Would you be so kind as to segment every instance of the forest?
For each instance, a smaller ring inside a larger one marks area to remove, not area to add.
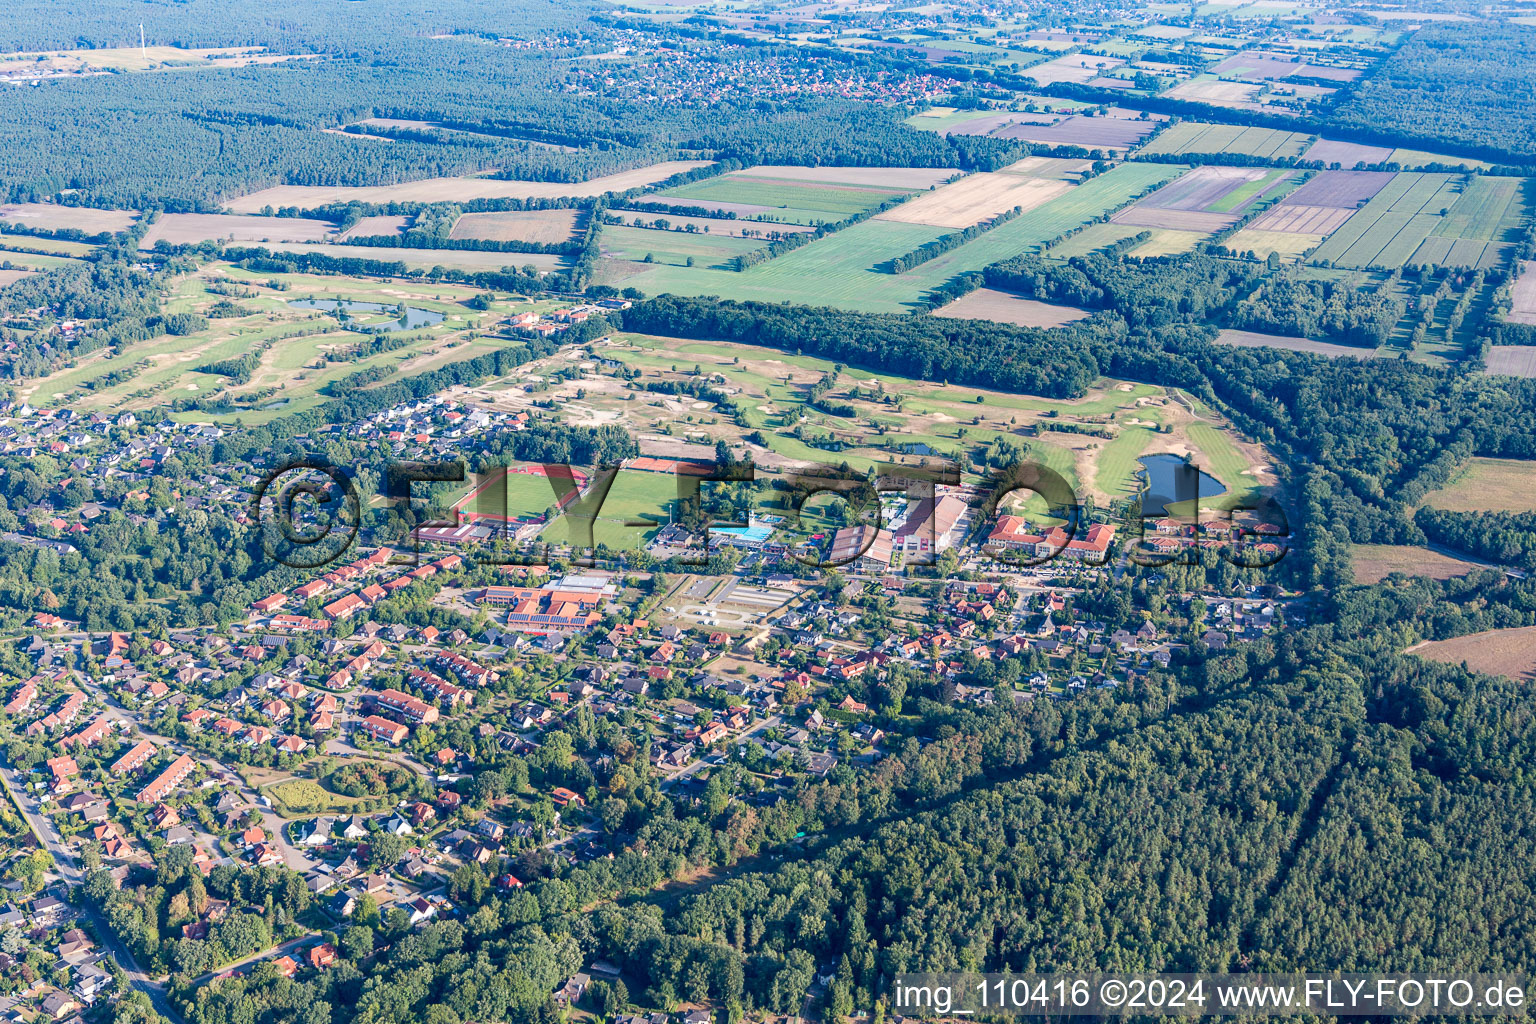
[[[1481,19],[1469,21],[1429,22],[1352,90],[1351,98],[1333,113],[1334,122],[1347,129],[1449,140],[1473,155],[1486,154],[1495,161],[1507,155],[1529,164],[1536,156],[1536,28],[1508,22]]]
[[[311,7],[288,0],[215,26],[171,13],[176,37],[207,46],[268,44],[276,52],[311,52],[317,58],[237,69],[202,69],[193,74],[131,74],[76,78],[0,93],[0,114],[14,143],[0,150],[0,175],[13,202],[75,188],[86,203],[207,211],[238,195],[276,185],[366,185],[494,171],[502,179],[576,182],[685,155],[733,157],[748,163],[992,167],[1028,154],[1029,145],[1015,141],[942,136],[908,127],[900,108],[827,97],[651,106],[574,94],[563,87],[569,57],[605,50],[605,29],[592,22],[575,29],[587,7],[537,4],[508,34],[521,36],[558,23],[569,33],[561,46],[511,47],[490,44],[505,13],[480,18],[487,4],[460,0],[435,13],[455,26],[437,39],[385,30],[342,35]],[[445,129],[382,129],[389,143],[334,129],[374,117],[441,123]],[[19,43],[55,41],[56,27],[35,11],[24,11]],[[409,6],[390,0],[369,5],[376,17],[420,21]],[[833,55],[827,59],[886,66],[884,57]],[[112,0],[118,19],[135,18],[139,6]],[[102,44],[112,18],[87,19]],[[520,97],[514,109],[504,102],[510,90]],[[223,0],[199,0],[210,7],[227,7]]]

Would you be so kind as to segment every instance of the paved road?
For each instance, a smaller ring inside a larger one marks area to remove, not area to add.
[[[9,764],[0,769],[0,778],[12,796],[34,834],[53,856],[55,861],[54,871],[71,889],[83,885],[83,872],[51,819],[41,811],[37,803],[25,789],[18,774]],[[82,898],[80,905],[91,920],[107,951],[124,971],[133,987],[145,992],[158,1012],[171,1021],[180,1024],[185,1021],[169,1002],[162,984],[150,977],[90,903]]]
[[[276,960],[287,954],[302,962],[304,958],[296,953],[301,948],[320,944],[316,941],[320,936],[318,932],[309,932],[272,948],[260,950],[243,958],[217,968],[191,981],[192,987],[199,987],[217,976],[258,961],[269,959]]]
[[[223,775],[238,775],[216,760],[177,740],[156,733],[144,722],[119,704],[92,681],[77,674],[76,681],[102,704],[105,716],[110,720],[132,727],[149,739],[178,753],[187,754],[213,772]],[[288,868],[303,873],[312,869],[315,863],[304,853],[290,843],[283,831],[284,820],[272,811],[261,806],[259,794],[241,781],[230,787],[255,807],[264,827],[280,850]]]
[[[664,789],[688,778],[702,769],[714,766],[710,762],[701,757],[675,774],[658,784],[658,789]],[[731,741],[739,744],[760,733],[781,724],[782,717],[776,714],[764,719],[736,736],[730,737]]]

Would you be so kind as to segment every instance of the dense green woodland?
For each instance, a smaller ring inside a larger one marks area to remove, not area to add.
[[[220,201],[273,185],[378,185],[416,178],[494,171],[503,178],[574,182],[689,154],[735,157],[749,163],[993,167],[1029,153],[1024,143],[961,136],[951,139],[903,125],[900,109],[833,98],[655,106],[584,97],[562,91],[570,57],[607,50],[609,30],[581,20],[591,11],[581,4],[534,6],[526,18],[480,17],[483,4],[458,1],[434,13],[444,24],[426,25],[414,6],[388,0],[365,5],[382,24],[375,32],[351,18],[325,20],[314,10],[335,4],[262,4],[262,12],[222,19],[227,4],[200,0],[165,10],[189,46],[265,45],[277,52],[313,52],[321,58],[252,68],[78,78],[0,93],[0,111],[11,145],[0,147],[0,176],[13,200],[74,188],[90,204],[164,203],[174,209],[215,208]],[[324,131],[374,116],[437,122],[477,132],[389,130],[390,142]],[[529,50],[493,44],[497,33],[552,40],[559,27],[563,42]],[[823,58],[856,69],[889,68],[884,57],[827,53]],[[7,41],[57,41],[52,20]],[[116,0],[135,29],[143,5]],[[759,55],[744,52],[729,58],[745,66]],[[110,42],[110,32],[98,28],[87,39]],[[428,30],[466,33],[446,38],[427,38]],[[276,16],[292,7],[294,22]],[[87,22],[101,26],[93,8]]]
[[[1496,160],[1509,155],[1529,163],[1536,155],[1536,27],[1485,20],[1465,22],[1430,22],[1411,36],[1407,42],[1352,90],[1352,97],[1335,112],[1336,123],[1346,128],[1426,139],[1445,139],[1468,153],[1485,154]]]

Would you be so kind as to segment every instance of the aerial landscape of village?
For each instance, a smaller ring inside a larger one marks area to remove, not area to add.
[[[1536,955],[1536,67],[1536,0],[441,0],[11,0],[0,57],[0,1021],[139,1024],[859,1024],[1017,1015],[1218,1016],[1233,1010],[1092,1002],[952,1008],[916,977],[1495,977],[1505,993]],[[1292,1014],[1417,1016],[1404,1002]]]

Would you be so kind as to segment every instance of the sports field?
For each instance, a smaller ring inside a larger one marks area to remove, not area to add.
[[[737,344],[622,334],[603,353],[639,371],[643,379],[684,379],[697,366],[703,373],[718,373],[739,389],[734,417],[713,419],[707,430],[713,436],[740,439],[749,431],[759,432],[772,454],[758,454],[759,464],[772,467],[785,460],[846,463],[859,469],[899,460],[902,446],[919,442],[938,452],[975,452],[1003,438],[1103,501],[1129,493],[1139,457],[1151,451],[1189,454],[1236,493],[1273,480],[1263,469],[1268,460],[1260,448],[1237,440],[1214,412],[1187,398],[1178,401],[1164,388],[1105,379],[1077,401],[1056,400],[912,380],[859,367],[845,368],[828,394],[858,410],[853,417],[827,416],[808,403],[808,388],[834,369],[830,361]],[[660,403],[625,401],[620,392],[595,399],[588,383],[588,402],[600,404],[636,433],[651,433],[674,421],[684,407],[662,408]],[[1068,432],[1057,427],[1094,424],[1112,436]],[[805,443],[817,438],[837,441],[837,452]],[[690,409],[702,426],[708,415]]]
[[[594,541],[616,549],[634,549],[642,547],[669,520],[678,495],[678,480],[673,474],[620,469],[615,477],[593,525]],[[576,540],[572,515],[564,514],[552,521],[540,534],[540,539],[549,543],[570,544]],[[548,482],[539,481],[548,490]]]
[[[451,362],[465,360],[515,342],[470,333],[485,315],[462,305],[475,290],[451,285],[427,285],[305,275],[258,274],[217,262],[178,280],[164,304],[165,313],[204,312],[222,297],[208,289],[216,281],[234,283],[255,293],[237,300],[250,314],[239,317],[210,318],[207,328],[186,336],[163,335],[116,350],[100,349],[57,373],[27,382],[23,393],[29,400],[52,405],[65,402],[90,411],[150,410],[179,398],[227,397],[241,407],[233,412],[190,410],[170,414],[174,420],[199,422],[236,419],[252,425],[306,409],[325,401],[327,385],[364,369],[389,368],[391,377],[409,376]],[[399,303],[443,314],[441,323],[409,332],[410,339],[402,348],[361,356],[356,351],[369,337],[349,331],[326,313],[290,306],[292,299],[338,297],[393,305]],[[203,371],[202,366],[253,353],[257,358],[246,381]],[[534,308],[534,304],[503,301],[492,308],[492,314]]]

